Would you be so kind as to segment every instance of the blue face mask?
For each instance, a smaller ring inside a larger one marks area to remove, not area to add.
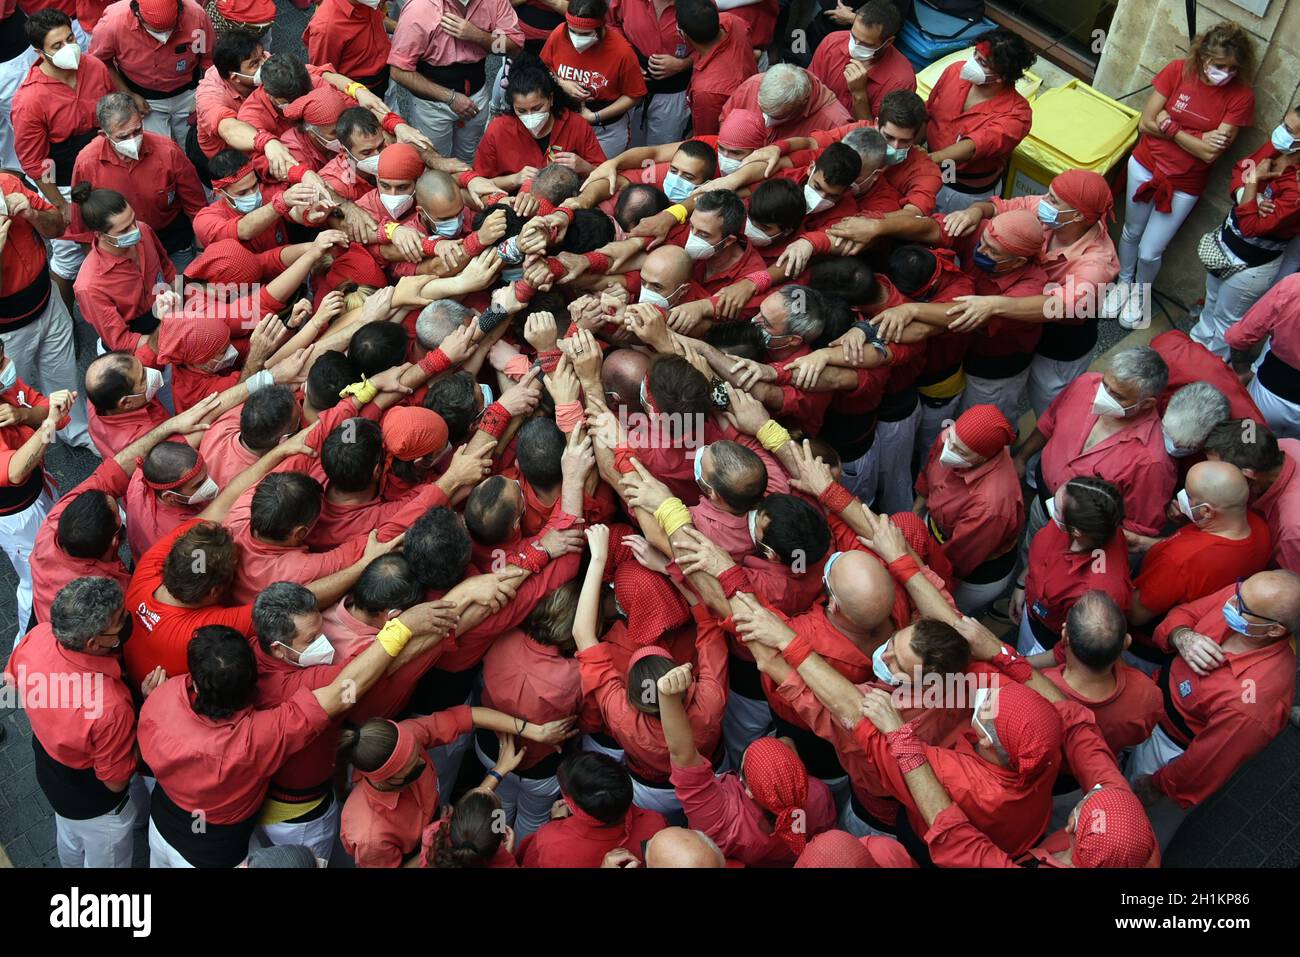
[[[1274,148],[1283,153],[1291,152],[1296,149],[1297,139],[1284,124],[1280,124],[1273,129],[1271,136],[1271,142]]]
[[[141,239],[141,231],[138,225],[127,232],[115,237],[108,237],[109,241],[117,248],[123,249],[132,247],[138,244]]]
[[[1251,632],[1251,627],[1260,627],[1264,628],[1271,627],[1271,625],[1261,625],[1250,623],[1236,606],[1233,600],[1229,599],[1223,607],[1222,614],[1226,624],[1234,631],[1246,636],[1259,638],[1263,636]]]
[[[491,386],[483,383],[479,383],[479,388],[482,394],[484,404],[483,408],[486,409],[494,403],[494,394]]]
[[[687,181],[679,175],[673,172],[668,172],[665,178],[663,188],[664,193],[672,202],[677,203],[682,201],[689,197],[697,186]]]
[[[882,682],[895,687],[902,685],[903,680],[891,672],[883,657],[893,638],[877,647],[872,657],[873,671],[876,678]]]
[[[1176,445],[1166,433],[1162,433],[1163,441],[1166,451],[1171,457],[1180,458],[1189,456],[1194,454],[1199,450],[1192,448],[1182,448]]]
[[[900,148],[887,146],[885,161],[888,166],[895,166],[903,162],[907,157],[909,150],[904,148]]]
[[[237,197],[232,197],[227,193],[225,195],[235,210],[244,214],[250,213],[259,208],[262,204],[262,194],[260,188],[253,193]]]
[[[995,260],[980,250],[976,250],[972,256],[972,262],[976,267],[986,271],[993,272],[1000,265],[999,261]]]
[[[525,271],[521,268],[503,269],[500,277],[506,282],[514,282],[522,279]]]

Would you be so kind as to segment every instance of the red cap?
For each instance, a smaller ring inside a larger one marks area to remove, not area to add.
[[[989,404],[974,405],[959,416],[954,425],[954,429],[959,439],[972,451],[986,459],[991,458],[1013,441],[1015,432],[1003,413],[996,406]]]
[[[255,254],[235,238],[213,242],[185,270],[186,275],[191,279],[203,282],[217,282],[249,285],[258,282],[262,279],[262,269]]]

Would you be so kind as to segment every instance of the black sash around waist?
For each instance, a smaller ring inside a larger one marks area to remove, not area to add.
[[[554,752],[529,768],[520,768],[512,772],[521,778],[531,780],[542,780],[556,776],[563,757],[562,753]],[[495,732],[481,727],[475,731],[475,740],[478,747],[489,759],[495,761],[499,753],[499,744]]]
[[[1060,639],[1060,632],[1052,629],[1033,614],[1032,610],[1027,605],[1022,613],[1028,617],[1032,634],[1039,644],[1046,650],[1051,650]]]
[[[944,184],[955,191],[967,195],[974,195],[986,193],[1002,179],[1005,169],[1000,170],[990,178],[986,177],[984,182],[979,184],[970,184],[957,181]]]
[[[151,309],[128,321],[127,326],[131,331],[143,335],[150,335],[159,327],[160,321],[157,315]]]
[[[756,662],[731,655],[729,659],[728,677],[730,691],[750,700],[766,702],[766,697],[761,684],[761,677]]]
[[[1080,324],[1068,324],[1060,322],[1054,322],[1046,324],[1036,350],[1037,355],[1057,361],[1073,361],[1091,355],[1097,341],[1098,318],[1093,317]]]
[[[421,76],[450,90],[468,95],[475,93],[483,87],[486,81],[485,59],[466,63],[462,62],[439,66],[435,66],[424,61],[417,61],[416,72]]]
[[[72,820],[88,820],[108,814],[120,812],[129,800],[129,787],[121,792],[112,791],[97,777],[93,768],[74,769],[59,762],[48,754],[34,734],[32,740],[35,775],[42,791],[57,815]]]
[[[1260,385],[1279,398],[1294,404],[1300,404],[1300,371],[1282,360],[1270,348],[1265,354],[1257,370],[1257,375]]]
[[[988,559],[972,570],[961,580],[967,584],[991,584],[1003,580],[1014,570],[1018,556],[1018,549],[1012,546],[1002,555]]]
[[[1249,238],[1240,235],[1226,223],[1220,230],[1219,238],[1223,246],[1250,267],[1265,265],[1278,259],[1285,249],[1286,243],[1274,243],[1269,246],[1258,245]]]
[[[160,781],[152,788],[150,817],[162,838],[196,868],[232,868],[238,866],[248,855],[248,848],[258,817],[257,813],[242,821],[231,824],[217,824],[207,821],[201,833],[194,833],[194,813],[178,806],[166,793]]]
[[[51,290],[50,270],[43,267],[34,281],[26,287],[6,296],[0,296],[0,332],[10,332],[23,327],[36,320],[44,311],[48,303]]]
[[[18,514],[32,505],[39,497],[44,487],[45,475],[43,467],[37,465],[32,471],[27,480],[21,485],[0,487],[0,515],[6,516]],[[27,622],[22,622],[20,628],[25,626]]]
[[[168,90],[161,90],[146,87],[136,82],[123,71],[118,71],[128,89],[147,100],[164,100],[182,93],[196,89],[199,81],[199,71],[197,67],[186,80],[174,89]]]
[[[356,81],[362,83],[372,92],[381,97],[385,95],[390,81],[390,66],[386,63],[382,70],[376,74],[354,77]]]
[[[25,25],[27,17],[21,9],[15,8],[14,12],[0,23],[0,63],[5,63],[23,54],[29,47],[25,37]]]
[[[98,130],[93,128],[79,134],[75,134],[64,140],[57,142],[51,141],[49,145],[49,159],[54,165],[55,184],[62,187],[70,186],[73,167],[78,153],[98,135]]]
[[[1171,680],[1172,660],[1160,669],[1157,681],[1163,697],[1164,707],[1164,712],[1169,724],[1179,733],[1189,745],[1196,735],[1188,725],[1185,719],[1174,703],[1170,684]],[[1175,739],[1176,744],[1184,744]]]
[[[806,728],[793,724],[774,713],[773,718],[777,737],[790,737],[795,743],[797,752],[804,763],[810,775],[825,780],[831,780],[843,777],[848,773],[843,769],[833,744]]]
[[[177,210],[173,220],[165,226],[155,231],[157,236],[165,251],[170,255],[189,248],[193,245],[194,235],[191,222],[183,210]]]
[[[479,672],[477,666],[462,672],[450,672],[437,668],[432,668],[421,677],[409,699],[406,714],[410,716],[423,716],[465,704],[474,690]]]
[[[1013,378],[1029,367],[1033,358],[1033,352],[1015,353],[997,356],[983,356],[969,350],[964,359],[964,368],[967,376],[988,380],[1000,380]]]
[[[877,421],[876,414],[872,412],[844,413],[829,408],[824,416],[821,436],[838,454],[842,462],[855,462],[867,453],[873,445]]]
[[[911,416],[918,406],[918,392],[914,386],[910,386],[898,392],[886,392],[876,411],[878,423],[899,422]]]
[[[676,75],[662,79],[655,79],[646,72],[645,79],[647,90],[646,105],[656,94],[673,94],[685,92],[689,86],[690,80],[693,73],[693,68],[689,68]],[[648,69],[649,58],[642,55],[640,51],[633,46],[633,51],[643,71]]]

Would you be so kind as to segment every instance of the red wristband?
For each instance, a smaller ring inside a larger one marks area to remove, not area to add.
[[[285,181],[292,185],[300,183],[307,173],[311,171],[309,167],[304,164],[297,164],[290,168]]]
[[[717,577],[725,596],[729,601],[737,592],[752,592],[752,582],[742,565],[732,565]]]
[[[478,177],[478,174],[475,170],[471,169],[457,175],[456,180],[458,185],[463,188],[467,187],[470,181]]]
[[[264,131],[256,133],[254,141],[254,150],[260,153],[264,153],[267,145],[270,141],[277,139],[273,134]]]
[[[818,497],[819,502],[832,512],[839,515],[855,501],[855,497],[843,486],[836,482],[832,482]],[[910,556],[906,556],[910,561]]]
[[[499,402],[495,402],[485,409],[477,429],[499,439],[510,423],[512,416]]]
[[[635,453],[630,449],[625,446],[619,446],[613,449],[614,465],[615,469],[621,474],[625,474],[635,471],[633,463],[635,459]]]
[[[521,279],[514,282],[512,287],[516,300],[522,305],[528,304],[536,294],[537,290],[526,280]]]
[[[466,254],[471,257],[479,255],[483,251],[485,247],[478,235],[477,231],[472,231],[464,238],[463,247]]]
[[[523,568],[534,573],[540,572],[549,563],[549,555],[545,550],[530,546],[511,555],[507,563]]]
[[[290,218],[290,208],[284,197],[284,193],[281,192],[274,197],[271,205],[275,212],[281,217],[286,219]]]
[[[803,635],[796,633],[794,638],[781,653],[784,660],[792,667],[797,669],[815,650],[811,642]]]
[[[755,285],[755,294],[764,293],[770,290],[775,281],[766,270],[757,270],[743,277],[743,281],[749,281]]]
[[[779,386],[788,386],[793,384],[793,374],[787,365],[782,364],[773,366],[776,372],[776,377],[775,384]]]
[[[898,582],[905,585],[913,576],[920,573],[920,567],[910,555],[904,555],[888,564],[887,568],[891,575]]]
[[[607,273],[612,264],[611,258],[607,255],[594,250],[584,255],[592,272]]]
[[[546,261],[548,269],[553,278],[558,279],[563,276],[568,270],[561,260],[555,257],[549,257]]]
[[[438,240],[432,237],[425,237],[422,241],[422,253],[426,258],[435,256],[438,243]]]
[[[1032,678],[1033,670],[1027,659],[1012,651],[1004,645],[1002,651],[989,662],[1008,678],[1019,683],[1024,683]]]
[[[405,123],[404,119],[397,113],[390,111],[384,117],[381,121],[381,125],[384,130],[390,134],[395,136],[397,127]]]
[[[787,156],[791,151],[792,144],[789,139],[777,140],[774,144],[778,149],[781,156]]]
[[[438,375],[450,369],[453,364],[440,347],[428,353],[419,363],[419,369],[431,377]]]

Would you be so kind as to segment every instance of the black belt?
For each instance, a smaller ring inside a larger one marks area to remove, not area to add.
[[[48,303],[51,290],[50,270],[43,265],[35,280],[26,287],[6,296],[0,296],[0,333],[12,332],[33,322],[43,313]],[[44,245],[38,246],[44,256]]]
[[[516,769],[513,773],[522,779],[539,780],[555,777],[563,757],[562,753],[554,752],[530,767]],[[475,731],[475,742],[485,756],[495,762],[499,754],[499,744],[495,732],[481,727]]]
[[[1277,243],[1275,249],[1261,246],[1238,234],[1229,223],[1225,222],[1220,231],[1219,237],[1222,245],[1248,266],[1253,267],[1267,264],[1280,258],[1286,247],[1286,243]],[[1235,209],[1230,215],[1230,219],[1235,223]]]
[[[80,151],[98,135],[98,130],[93,128],[80,134],[76,134],[58,142],[51,141],[48,148],[49,158],[54,163],[55,184],[62,187],[70,186],[73,166]]]
[[[879,819],[869,812],[859,799],[854,789],[850,788],[850,796],[849,803],[855,816],[872,828],[895,836],[898,830],[897,821],[887,823]]]
[[[416,72],[421,76],[450,90],[470,96],[481,89],[486,82],[485,59],[467,63],[456,63],[443,66],[435,66],[424,61],[416,61]]]
[[[969,350],[964,358],[964,366],[967,376],[990,380],[1010,379],[1027,369],[1032,362],[1034,352],[1014,353],[998,356],[984,356]]]
[[[189,248],[193,245],[194,237],[191,221],[183,210],[177,210],[173,220],[165,226],[155,231],[160,242],[166,252],[172,254]]]
[[[826,411],[820,436],[838,453],[842,462],[853,462],[861,458],[870,450],[874,443],[877,420],[876,414],[872,412],[856,413],[846,413],[838,412],[832,408]]]
[[[218,868],[232,868],[238,866],[248,855],[249,842],[255,829],[258,815],[254,814],[242,821],[231,824],[217,824],[207,821],[202,832],[196,834],[193,827],[195,818],[192,812],[178,806],[166,793],[161,783],[157,781],[151,795],[150,818],[165,841],[195,867]]]
[[[172,90],[160,90],[145,87],[132,79],[123,71],[118,71],[128,89],[147,100],[161,100],[170,98],[184,92],[196,89],[199,81],[199,76],[197,68],[185,83]]]
[[[1002,580],[1014,570],[1018,555],[1018,549],[1013,546],[1006,551],[1003,555],[987,559],[961,579],[967,584],[990,584]]]
[[[185,144],[185,151],[187,156],[193,164],[201,182],[207,188],[211,189],[211,176],[208,164],[208,158],[203,152],[199,145],[197,127],[192,125],[188,131]]]
[[[881,401],[876,411],[878,423],[899,422],[911,416],[918,406],[918,393],[914,386],[910,386],[898,392],[886,392]]]
[[[1025,608],[1022,613],[1027,616],[1033,636],[1046,651],[1054,647],[1061,637],[1059,631],[1052,629],[1036,617],[1029,608]]]
[[[1183,735],[1188,744],[1195,738],[1195,733],[1188,725],[1185,719],[1174,703],[1170,686],[1172,666],[1172,659],[1166,666],[1160,669],[1157,681],[1163,697],[1165,715],[1173,728]]]
[[[1037,355],[1057,361],[1074,361],[1092,354],[1097,338],[1098,319],[1094,316],[1080,324],[1068,324],[1061,322],[1047,323],[1036,350]]]
[[[1257,377],[1261,386],[1277,397],[1294,404],[1300,404],[1300,371],[1279,358],[1270,348],[1265,354],[1257,370]]]
[[[26,481],[19,485],[0,487],[0,515],[6,516],[17,514],[27,509],[39,498],[44,487],[45,477],[44,469],[39,465],[32,470]],[[25,629],[26,622],[20,622],[20,629]]]
[[[382,70],[376,74],[353,78],[361,83],[377,95],[382,97],[386,93],[390,78],[390,66],[386,63]]]
[[[129,787],[121,792],[113,792],[97,777],[93,768],[75,769],[61,763],[49,755],[34,734],[32,742],[35,776],[42,791],[53,809],[59,816],[72,820],[88,820],[112,813],[119,813],[129,800]]]
[[[1003,176],[1005,170],[1000,170],[992,179],[983,184],[977,185],[964,183],[957,181],[945,184],[951,189],[957,192],[967,195],[973,195],[986,192],[992,187],[996,186]]]
[[[450,672],[437,668],[432,668],[421,677],[413,691],[407,707],[406,716],[420,717],[465,704],[475,687],[479,671],[476,666],[462,672]]]

